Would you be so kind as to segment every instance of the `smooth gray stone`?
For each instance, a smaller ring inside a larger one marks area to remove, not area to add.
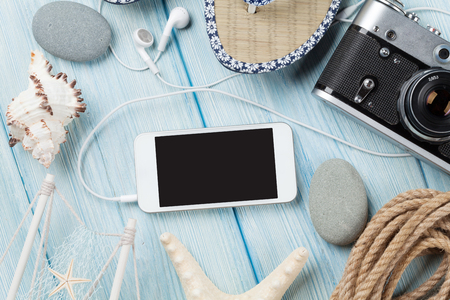
[[[364,229],[368,218],[368,204],[366,192],[363,182],[360,176],[353,166],[344,160],[340,159],[331,159],[320,165],[312,178],[309,195],[309,206],[311,219],[315,229],[322,238],[330,243],[343,246],[351,243],[357,239]]]
[[[106,52],[111,40],[111,29],[106,19],[93,9],[87,6],[78,3],[65,1],[58,1],[49,3],[41,7],[36,13],[33,19],[32,26],[33,35],[40,46],[53,55],[67,60],[80,62],[92,60],[97,58]]]

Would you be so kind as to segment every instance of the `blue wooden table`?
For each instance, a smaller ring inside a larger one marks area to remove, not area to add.
[[[163,85],[149,72],[133,72],[122,67],[109,51],[99,59],[86,63],[76,63],[62,60],[44,52],[56,71],[66,72],[70,79],[76,78],[87,104],[87,112],[70,124],[68,139],[49,171],[56,176],[56,184],[89,228],[104,232],[122,232],[128,218],[138,219],[136,245],[142,299],[184,299],[184,293],[174,269],[159,240],[160,234],[169,231],[176,235],[187,247],[213,282],[223,291],[236,294],[246,291],[262,280],[297,247],[305,246],[311,254],[305,268],[286,294],[285,299],[328,299],[340,279],[351,248],[330,245],[319,237],[312,225],[308,210],[308,193],[311,179],[317,167],[328,159],[341,158],[351,163],[360,173],[365,185],[369,201],[370,216],[397,194],[410,189],[429,188],[445,191],[450,190],[450,176],[427,164],[412,158],[382,158],[365,154],[293,124],[295,144],[298,196],[290,204],[154,214],[145,214],[134,204],[118,204],[97,199],[86,192],[76,174],[76,159],[83,141],[96,124],[113,108],[131,99],[176,91]],[[210,93],[197,93],[138,103],[122,109],[103,126],[89,145],[83,160],[83,172],[88,184],[101,194],[107,196],[134,194],[136,190],[133,151],[133,139],[142,132],[286,121],[265,111],[222,95]],[[40,48],[32,36],[31,25],[33,14],[49,0],[1,0],[0,5],[0,159],[0,253],[4,250],[48,171],[19,146],[9,148],[5,112],[10,100],[28,87],[27,72],[31,50]],[[398,153],[403,152],[385,140],[363,128],[347,117],[313,98],[310,92],[349,24],[340,24],[333,27],[316,48],[302,60],[287,68],[269,74],[241,76],[220,84],[217,88],[254,100],[289,116],[363,147],[381,152]],[[231,73],[219,64],[211,51],[206,33],[203,14],[203,0],[142,0],[135,4],[124,6],[104,4],[102,13],[109,22],[113,32],[112,46],[126,63],[135,66],[144,66],[133,45],[131,35],[136,28],[144,27],[152,31],[158,43],[171,8],[182,6],[190,11],[192,22],[189,28],[176,31],[158,65],[164,78],[172,83],[180,85],[200,85],[221,79]],[[60,200],[54,207],[49,243],[49,256],[79,224]],[[413,290],[437,268],[437,259],[424,258],[413,262],[400,282],[398,292]],[[0,299],[6,297],[31,217],[29,217],[0,270]],[[443,38],[450,39],[450,19],[444,15],[430,12],[421,12],[422,24],[434,24],[443,31]],[[122,289],[122,299],[134,299],[135,287],[130,262]],[[405,7],[428,6],[448,8],[447,0],[408,0]],[[114,274],[112,269],[106,274],[100,298],[107,299]],[[34,257],[28,265],[21,288],[22,292],[26,291],[33,271]],[[97,0],[78,0],[92,8],[98,5]],[[355,0],[344,0],[342,6],[353,4]],[[31,256],[37,252],[37,239]],[[149,51],[156,56],[156,46]]]

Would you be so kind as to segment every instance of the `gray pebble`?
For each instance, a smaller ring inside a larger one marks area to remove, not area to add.
[[[32,25],[33,35],[40,46],[53,55],[67,60],[80,62],[92,60],[97,58],[106,52],[111,40],[111,29],[106,19],[93,9],[87,6],[78,3],[65,1],[58,1],[49,3],[41,7],[36,13],[33,19]]]
[[[309,201],[310,215],[315,229],[322,238],[330,243],[343,246],[351,243],[357,239],[364,229],[368,218],[368,203],[365,188],[362,180],[360,176],[353,166],[344,160],[338,159],[333,159],[325,162],[319,166],[312,178],[309,195]]]

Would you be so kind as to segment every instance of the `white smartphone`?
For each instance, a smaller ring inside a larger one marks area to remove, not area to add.
[[[254,205],[284,203],[289,202],[296,198],[297,191],[292,130],[289,125],[282,123],[262,124],[146,133],[139,135],[134,141],[138,202],[139,206],[143,211],[151,213]]]

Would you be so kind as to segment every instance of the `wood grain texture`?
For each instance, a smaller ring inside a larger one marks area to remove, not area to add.
[[[115,204],[94,198],[84,190],[76,174],[76,159],[82,143],[89,132],[109,111],[127,100],[174,91],[164,86],[149,72],[133,72],[122,67],[109,52],[93,62],[73,63],[52,56],[44,52],[56,71],[65,71],[70,79],[76,78],[88,106],[87,112],[69,126],[68,139],[49,171],[56,176],[56,184],[90,228],[105,232],[121,232],[129,217],[138,219],[136,245],[142,299],[184,299],[183,290],[169,259],[159,241],[159,235],[166,231],[172,232],[184,243],[214,283],[225,292],[238,294],[248,290],[270,273],[296,247],[305,246],[311,253],[308,263],[286,295],[285,299],[327,299],[340,279],[351,247],[332,246],[321,239],[314,230],[308,213],[308,193],[310,181],[316,168],[327,159],[341,158],[350,162],[361,175],[367,190],[371,217],[384,204],[400,192],[411,189],[428,187],[444,191],[450,190],[450,176],[425,163],[409,158],[398,159],[374,157],[352,149],[293,124],[298,188],[298,197],[290,204],[145,215],[135,204]],[[101,194],[108,196],[136,193],[133,154],[133,140],[141,132],[285,121],[262,110],[221,95],[210,93],[197,93],[134,104],[119,111],[103,126],[90,144],[83,159],[83,172],[88,184]],[[7,146],[8,130],[4,115],[9,101],[27,87],[27,73],[30,49],[40,49],[30,32],[33,14],[49,0],[0,1],[0,86],[2,93],[0,100],[0,137],[0,253],[5,248],[47,171],[18,145],[12,149]],[[217,88],[252,99],[294,118],[372,150],[394,153],[402,152],[390,143],[358,125],[352,120],[313,98],[310,93],[315,83],[348,26],[344,24],[333,27],[316,48],[302,60],[283,70],[263,75],[243,75],[221,84]],[[163,78],[174,84],[199,85],[218,80],[230,74],[215,58],[210,48],[203,17],[203,0],[142,0],[135,4],[125,6],[103,5],[103,14],[110,24],[113,32],[112,45],[123,60],[133,66],[144,66],[132,43],[131,34],[138,27],[150,29],[158,42],[171,9],[181,5],[191,13],[192,24],[185,30],[174,30],[166,51],[158,63]],[[49,243],[49,257],[78,225],[61,201],[56,200]],[[438,258],[425,258],[416,261],[408,268],[398,288],[398,293],[414,289],[437,268]],[[0,269],[0,298],[5,299],[26,233],[26,227],[20,234],[13,249]],[[421,12],[422,24],[437,24],[446,39],[450,39],[450,24],[445,16],[429,12]],[[134,299],[135,292],[132,265],[128,264],[120,299]],[[431,6],[446,9],[446,0],[409,0],[406,7]],[[114,270],[109,270],[104,279],[101,297],[106,298],[114,277]],[[32,267],[30,263],[21,290],[25,291],[32,274]],[[97,0],[76,1],[95,8]],[[357,1],[343,1],[344,7]],[[153,48],[148,51],[154,57],[157,50]],[[109,247],[118,241],[112,239]]]

